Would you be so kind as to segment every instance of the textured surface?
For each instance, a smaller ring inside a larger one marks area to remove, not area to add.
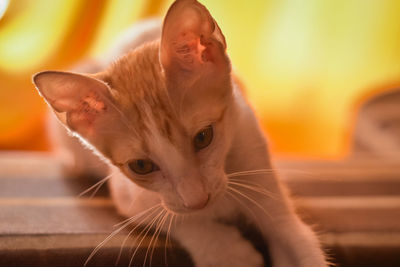
[[[0,266],[82,266],[93,249],[115,229],[114,225],[125,219],[116,214],[104,185],[94,197],[86,196],[78,198],[79,194],[96,182],[89,179],[65,178],[60,175],[60,169],[54,159],[45,154],[27,154],[3,153],[0,157]],[[400,176],[400,162],[395,160],[380,161],[376,159],[367,158],[345,162],[277,162],[277,166],[295,196],[298,209],[304,218],[318,230],[333,260],[343,266],[400,266]],[[126,232],[121,232],[104,245],[87,266],[114,266]],[[190,266],[190,260],[182,249],[168,245],[168,266]],[[163,266],[165,261],[164,253],[165,240],[162,236],[155,245],[152,266]],[[135,260],[137,266],[142,266],[150,239],[145,239],[139,248]],[[127,266],[130,261],[132,238],[123,251],[119,266]],[[257,235],[244,230],[250,239],[257,241]]]
[[[78,195],[98,181],[81,178],[68,178],[60,176],[60,168],[54,159],[45,154],[24,154],[4,153],[0,157],[0,266],[82,266],[95,247],[108,237],[111,232],[119,228],[114,226],[125,219],[117,214],[109,197],[106,185],[102,186],[95,196],[91,197],[92,191],[82,197]],[[119,233],[103,246],[89,262],[87,266],[128,266],[132,253],[137,248],[133,246],[137,234],[127,240],[118,263],[116,264],[121,245],[132,226],[125,231]],[[190,266],[192,260],[175,244],[166,246],[165,238],[161,236],[157,242],[153,243],[154,249],[152,260],[152,266],[163,266],[165,262],[165,251],[167,251],[168,266]],[[145,238],[136,253],[135,260],[131,266],[142,266],[151,238]],[[150,250],[146,260],[150,262]],[[137,229],[138,234],[143,229]]]

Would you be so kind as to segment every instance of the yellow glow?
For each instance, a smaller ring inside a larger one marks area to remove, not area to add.
[[[8,6],[9,2],[9,0],[0,0],[0,19],[1,19],[5,12]]]
[[[68,31],[75,10],[79,4],[80,0],[60,0],[56,1],[50,0],[42,0],[40,1],[24,1],[25,5],[21,11],[9,22],[0,28],[0,70],[17,73],[31,70],[48,58],[63,41],[63,37]]]
[[[273,148],[282,155],[291,155],[336,157],[347,153],[346,141],[351,121],[350,116],[352,104],[362,94],[385,83],[400,80],[400,1],[366,1],[362,0],[344,1],[297,0],[285,1],[253,1],[247,5],[240,1],[230,1],[228,7],[221,1],[204,0],[203,2],[215,16],[227,38],[229,53],[235,66],[247,85],[250,98],[267,129]]]
[[[337,157],[345,155],[348,150],[349,134],[354,103],[362,96],[378,88],[384,89],[387,84],[400,84],[400,1],[394,0],[377,1],[351,0],[324,1],[318,0],[255,0],[244,2],[240,0],[221,1],[209,0],[199,0],[207,7],[218,22],[227,39],[228,49],[235,70],[247,86],[248,95],[267,132],[273,151],[279,155],[322,157]],[[20,0],[9,2],[9,6],[0,23],[0,98],[0,124],[6,125],[5,130],[0,128],[0,145],[7,146],[11,136],[15,136],[15,143],[35,127],[34,121],[38,116],[23,108],[37,108],[42,102],[31,88],[30,79],[32,72],[49,65],[53,68],[64,68],[76,58],[87,56],[100,56],[113,42],[120,31],[139,19],[160,12],[160,16],[164,15],[173,0]],[[0,14],[2,5],[8,1],[0,0]],[[61,59],[56,55],[67,55]],[[15,97],[15,102],[7,101]]]
[[[121,0],[117,1],[109,1],[106,9],[106,13],[100,25],[99,30],[90,53],[93,56],[98,56],[102,54],[112,44],[116,37],[120,32],[128,27],[135,21],[140,17],[143,8],[145,4],[145,1],[131,0]]]

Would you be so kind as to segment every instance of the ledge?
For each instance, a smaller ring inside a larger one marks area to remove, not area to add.
[[[94,248],[115,229],[114,225],[125,219],[116,214],[105,186],[93,198],[77,196],[96,182],[89,179],[63,178],[60,172],[60,167],[51,155],[40,153],[5,153],[0,154],[0,266],[82,266]],[[304,219],[316,228],[334,262],[343,267],[348,266],[400,266],[400,160],[378,160],[370,158],[337,162],[299,161],[278,161],[276,165],[294,196],[297,208]],[[166,249],[169,266],[190,266],[190,259],[186,253],[175,244],[166,246],[164,236],[154,243],[153,266],[164,266]],[[92,258],[87,266],[114,266],[127,232],[122,232],[113,238]],[[141,244],[135,257],[142,266],[150,239],[146,238]],[[124,248],[118,266],[128,266],[131,252],[129,246]]]

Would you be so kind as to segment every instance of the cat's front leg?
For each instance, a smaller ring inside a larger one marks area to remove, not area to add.
[[[324,267],[328,266],[325,257],[315,233],[311,229],[311,228],[301,221],[296,216],[288,220],[273,223],[269,233],[268,233],[271,257],[275,267],[289,267],[293,266],[300,267]]]
[[[234,189],[241,192],[244,201],[248,206],[248,216],[257,221],[255,222],[263,228],[261,230],[268,243],[273,264],[274,267],[326,267],[327,263],[316,234],[298,217],[285,191],[275,175],[271,175],[249,177]],[[250,190],[249,184],[257,185],[257,189]]]
[[[247,267],[259,267],[264,266],[263,258],[259,252],[255,250],[252,244],[241,236],[238,230],[234,227],[210,221],[204,221],[192,222],[184,221],[180,224],[172,231],[174,237],[190,254],[194,262],[197,267]]]

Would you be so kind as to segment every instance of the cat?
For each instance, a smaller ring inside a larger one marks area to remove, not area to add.
[[[298,267],[327,266],[327,262],[315,233],[296,214],[287,193],[274,170],[271,163],[266,140],[252,109],[243,94],[243,88],[232,73],[230,60],[226,52],[226,42],[221,30],[207,9],[195,0],[177,0],[170,7],[164,19],[158,40],[141,43],[132,39],[134,49],[124,54],[103,70],[100,63],[90,65],[95,74],[82,74],[74,72],[46,71],[34,75],[33,81],[37,89],[63,125],[110,165],[109,187],[118,212],[130,218],[124,226],[140,218],[143,225],[157,225],[156,230],[170,233],[190,254],[196,266],[202,267],[207,266],[264,266],[263,258],[250,242],[243,237],[235,226],[222,223],[240,214],[259,227],[260,232],[268,245],[274,267]],[[179,227],[171,226],[171,222],[179,217]]]

